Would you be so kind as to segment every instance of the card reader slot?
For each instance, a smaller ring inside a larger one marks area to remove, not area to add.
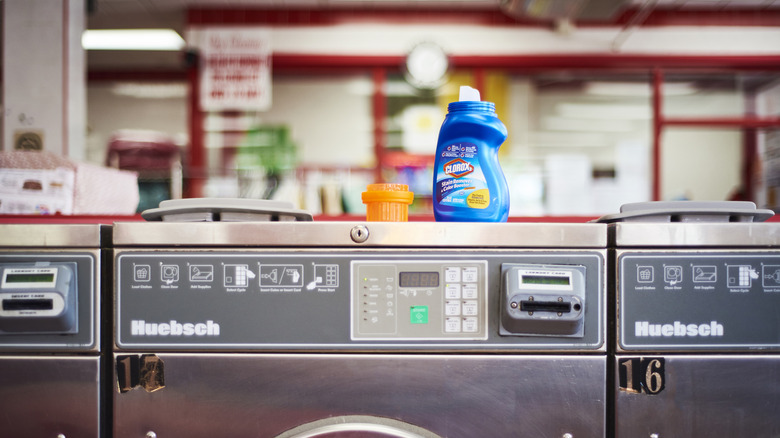
[[[562,297],[557,300],[535,300],[532,296],[527,300],[521,300],[519,306],[521,311],[528,312],[540,312],[565,313],[570,313],[572,310],[572,303],[568,301],[564,301]],[[579,303],[574,305],[579,306]]]
[[[35,260],[25,263],[4,263],[0,260],[0,339],[6,334],[18,334],[22,333],[37,334],[51,333],[64,334],[75,334],[79,332],[79,296],[77,275],[79,264],[75,261],[64,261],[58,262],[47,260],[44,255],[35,256]],[[84,293],[91,293],[88,289]]]
[[[503,278],[502,283],[501,319],[500,335],[505,336],[555,336],[584,337],[585,297],[585,267],[577,265],[507,264],[502,265]]]
[[[509,335],[548,335],[581,336],[584,312],[584,303],[581,297],[571,294],[553,294],[536,291],[531,293],[521,292],[506,298],[502,313],[502,334]]]
[[[13,299],[11,300],[3,300],[2,307],[4,311],[34,311],[51,310],[55,307],[52,299]]]

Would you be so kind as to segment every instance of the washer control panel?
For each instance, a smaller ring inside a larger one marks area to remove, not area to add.
[[[780,252],[703,251],[675,252],[625,251],[618,255],[619,276],[618,281],[618,336],[619,346],[626,350],[743,350],[780,349],[780,320],[777,315],[780,304]]]
[[[120,349],[245,350],[374,350],[378,349],[429,350],[595,350],[604,348],[605,251],[465,251],[332,250],[318,249],[208,250],[117,250],[115,262],[116,344]],[[502,296],[519,285],[503,286],[508,270],[513,272],[512,278],[540,282],[540,268],[549,284],[534,284],[534,290],[561,286],[560,272],[568,276],[569,291],[548,290],[552,295],[534,293],[534,311],[514,319],[531,321],[514,325],[507,332],[500,329]],[[566,303],[546,303],[560,295],[565,297]],[[560,306],[569,303],[570,311],[559,311]]]
[[[352,262],[352,339],[405,339],[409,340],[426,339],[432,340],[445,339],[487,339],[487,298],[486,261],[434,261],[404,262],[380,261]]]

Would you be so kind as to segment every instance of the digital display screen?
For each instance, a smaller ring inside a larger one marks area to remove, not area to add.
[[[26,283],[52,283],[54,280],[54,272],[49,272],[47,273],[10,273],[6,274],[5,281],[6,284]]]
[[[401,272],[399,275],[399,285],[403,288],[422,288],[439,287],[439,272]]]
[[[531,275],[522,275],[522,284],[548,285],[569,286],[570,284],[570,277],[566,276],[553,276]]]

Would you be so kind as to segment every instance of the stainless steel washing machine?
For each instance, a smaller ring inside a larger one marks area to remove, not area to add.
[[[750,216],[757,214],[768,216],[772,214],[723,210],[694,206],[675,205],[681,209],[649,220],[665,222],[620,222],[610,225],[610,245],[615,248],[616,308],[616,351],[611,378],[614,383],[614,425],[616,437],[780,437],[780,223],[754,223]]]
[[[602,224],[531,224],[284,222],[205,223],[207,222],[116,223],[114,227],[116,296],[114,426],[115,437],[318,437],[323,436],[462,437],[493,436],[601,437],[606,434],[606,226]]]
[[[100,335],[101,251],[102,241],[109,240],[110,228],[98,225],[0,225],[0,435],[10,437],[100,437],[107,424],[101,421],[101,339]]]

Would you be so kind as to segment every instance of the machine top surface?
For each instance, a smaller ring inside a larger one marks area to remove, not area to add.
[[[105,225],[91,224],[1,224],[0,229],[0,247],[49,248],[49,247],[94,248],[101,246],[101,231],[109,227]]]
[[[668,247],[721,247],[764,248],[780,246],[780,223],[689,223],[615,223],[609,225],[609,240],[610,246],[624,247],[649,247],[653,248]]]
[[[564,248],[605,248],[607,243],[607,225],[591,223],[573,224],[545,223],[453,223],[419,222],[394,223],[388,222],[238,222],[138,223],[127,222],[114,224],[113,241],[116,246],[162,246],[167,245],[200,247],[207,246],[281,246],[380,247],[425,247]]]

